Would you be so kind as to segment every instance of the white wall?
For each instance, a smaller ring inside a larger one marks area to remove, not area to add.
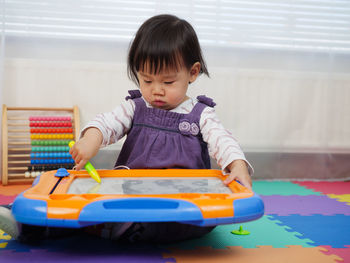
[[[218,115],[227,128],[234,133],[255,169],[254,178],[321,179],[343,180],[350,177],[350,165],[348,161],[350,150],[350,64],[350,55],[336,53],[331,51],[327,53],[316,52],[301,52],[281,50],[227,49],[204,46],[203,49],[211,77],[201,76],[190,88],[190,96],[205,94],[213,98],[218,104],[216,108]],[[6,38],[4,68],[4,82],[1,99],[7,106],[70,107],[76,104],[80,107],[81,127],[99,112],[108,111],[123,100],[129,90],[137,87],[127,78],[125,62],[129,43],[119,44],[112,42],[90,42],[50,39],[26,39]],[[118,150],[121,144],[108,147],[93,159],[94,165],[99,168],[110,169],[114,163],[117,153],[109,150]]]
[[[350,152],[350,105],[348,101],[350,97],[350,72],[327,72],[307,70],[303,71],[296,68],[279,69],[275,67],[257,68],[242,65],[238,68],[234,66],[219,67],[220,62],[212,59],[214,66],[209,66],[211,77],[201,76],[199,80],[190,87],[190,95],[194,96],[204,94],[213,98],[218,103],[217,110],[219,116],[226,127],[232,131],[246,151],[340,152]],[[108,61],[104,62],[99,61],[33,58],[7,58],[5,62],[5,81],[3,93],[3,102],[9,106],[70,107],[75,104],[79,106],[81,117],[81,127],[98,113],[109,110],[122,101],[127,94],[127,90],[135,88],[134,84],[127,78],[125,63]],[[266,61],[266,65],[272,64]]]

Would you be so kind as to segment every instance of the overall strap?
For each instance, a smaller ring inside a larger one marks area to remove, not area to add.
[[[197,97],[198,102],[194,107],[191,112],[190,115],[197,116],[198,118],[198,123],[203,110],[208,106],[210,107],[214,107],[216,104],[212,99],[203,95]]]
[[[133,99],[138,98],[140,98],[142,95],[140,91],[138,90],[130,90],[128,91],[129,95],[130,96],[125,97],[125,100]]]
[[[142,95],[140,91],[138,90],[130,90],[128,91],[129,95],[130,96],[125,97],[126,100],[132,99],[132,101],[133,99],[136,105],[136,109],[139,108],[143,107],[144,105],[146,108],[146,104],[142,98]]]
[[[197,99],[198,101],[190,113],[186,114],[184,118],[180,120],[179,127],[180,133],[184,135],[191,135],[195,136],[200,135],[200,118],[203,111],[207,106],[212,107],[216,105],[213,101],[213,100],[207,97],[203,96],[198,96]]]

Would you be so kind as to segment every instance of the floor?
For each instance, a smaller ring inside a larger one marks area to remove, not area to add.
[[[0,230],[0,256],[1,262],[133,262],[223,262],[277,263],[286,262],[318,262],[350,262],[350,182],[272,181],[254,181],[254,191],[261,196],[265,204],[265,215],[259,220],[238,225],[225,225],[216,227],[211,233],[199,239],[169,245],[159,246],[145,244],[141,245],[120,245],[108,240],[104,240],[93,237],[79,237],[75,236],[56,240],[48,240],[39,245],[33,246],[24,245],[17,242]],[[12,202],[17,195],[29,186],[0,186],[0,204],[6,204]],[[240,225],[245,230],[249,231],[250,235],[233,235],[231,231],[239,229]]]

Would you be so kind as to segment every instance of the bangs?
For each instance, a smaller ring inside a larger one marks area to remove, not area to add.
[[[175,53],[164,54],[160,55],[148,54],[144,54],[135,58],[135,68],[136,72],[140,72],[139,71],[147,73],[156,75],[162,73],[160,72],[174,71],[178,72],[181,68],[183,65],[183,61],[179,54],[174,52]]]

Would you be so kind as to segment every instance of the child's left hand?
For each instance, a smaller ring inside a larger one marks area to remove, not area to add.
[[[230,173],[224,181],[225,184],[227,185],[233,181],[233,180],[237,180],[241,183],[247,188],[251,190],[252,190],[252,182],[250,174],[249,174],[246,162],[243,160],[236,160],[226,167],[230,170]]]

